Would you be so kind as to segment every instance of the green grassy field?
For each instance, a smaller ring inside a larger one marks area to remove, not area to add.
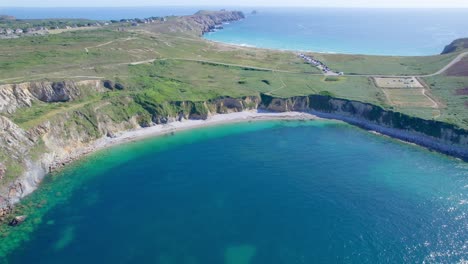
[[[92,30],[75,31],[52,35],[0,40],[0,84],[30,81],[54,80],[111,79],[123,83],[128,88],[123,92],[112,92],[112,98],[145,97],[154,102],[181,100],[201,101],[221,96],[236,97],[264,93],[282,97],[326,93],[338,97],[368,102],[424,118],[437,118],[468,127],[465,97],[453,96],[453,90],[460,86],[468,86],[468,78],[436,76],[423,78],[428,83],[427,97],[417,91],[387,91],[377,87],[368,75],[425,75],[434,73],[446,65],[463,50],[441,55],[422,57],[406,57],[327,54],[310,54],[335,70],[346,72],[346,77],[324,77],[317,68],[307,64],[294,52],[242,47],[210,42],[199,37],[198,29],[185,17],[170,17],[167,22],[159,22],[138,27],[125,27],[123,31],[118,31],[119,24]],[[77,102],[54,104],[37,103],[31,108],[21,110],[10,116],[15,122],[29,128],[59,112],[78,108],[86,104],[101,100],[111,100],[98,94]],[[428,95],[441,102],[440,109],[433,109]]]
[[[25,30],[29,28],[40,27],[48,27],[46,28],[56,27],[63,28],[67,26],[75,26],[81,27],[88,26],[88,24],[93,24],[99,21],[84,19],[12,19],[4,18],[0,17],[0,28],[7,29],[7,28],[14,29],[21,29]]]
[[[335,54],[310,54],[314,57],[323,62],[334,70],[340,72],[344,72],[347,74],[358,74],[381,75],[406,75],[410,76],[415,75],[426,75],[434,73],[441,69],[457,56],[460,52],[450,53],[450,54],[430,56],[412,57],[390,56],[379,56],[357,55]]]
[[[457,89],[468,87],[468,77],[458,77],[436,76],[430,77],[424,78],[425,82],[430,86],[431,92],[444,106],[442,109],[442,113],[441,120],[451,123],[459,125],[464,127],[468,127],[468,104],[466,104],[468,101],[468,95],[457,95],[456,92]]]

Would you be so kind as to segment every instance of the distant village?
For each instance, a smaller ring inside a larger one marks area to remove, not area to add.
[[[298,56],[303,59],[306,63],[310,64],[318,68],[326,75],[344,75],[344,73],[342,72],[336,72],[332,71],[329,67],[322,62],[304,54],[300,53]]]
[[[27,36],[47,35],[53,30],[70,30],[84,28],[93,28],[107,26],[113,24],[118,24],[121,26],[138,26],[142,24],[148,24],[158,22],[165,22],[167,17],[154,17],[142,19],[137,18],[94,22],[82,21],[75,23],[71,23],[71,21],[51,20],[17,20],[13,17],[5,16],[0,16],[0,39],[11,38],[15,38]],[[48,26],[43,26],[46,24],[51,24]]]

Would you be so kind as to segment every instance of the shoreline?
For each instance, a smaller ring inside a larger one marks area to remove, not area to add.
[[[244,122],[259,121],[282,120],[322,120],[324,119],[310,113],[298,112],[294,111],[288,112],[269,112],[263,111],[252,110],[225,114],[217,114],[210,116],[205,120],[184,119],[184,120],[172,122],[166,124],[158,125],[120,132],[114,137],[107,137],[96,140],[92,145],[92,152],[118,145],[141,140],[143,139],[161,136],[170,133],[185,131],[199,128],[208,127],[226,124],[230,124]]]
[[[354,53],[341,52],[337,51],[316,51],[308,49],[307,50],[295,49],[280,48],[264,47],[246,43],[240,44],[229,42],[225,42],[217,40],[206,38],[205,35],[209,33],[204,33],[201,38],[204,40],[214,44],[221,45],[225,45],[231,47],[239,48],[256,49],[261,50],[281,52],[288,53],[300,53],[298,52],[307,53],[311,53],[321,55],[336,55],[359,56],[383,57],[426,57],[442,55],[439,53],[432,54],[408,55],[402,55],[380,54]]]
[[[258,110],[249,110],[245,111],[224,114],[216,114],[209,116],[206,120],[200,119],[185,119],[164,124],[159,124],[148,127],[141,127],[116,133],[116,135],[111,137],[107,136],[102,137],[90,143],[86,146],[69,150],[66,155],[57,156],[56,153],[44,153],[40,159],[35,162],[28,163],[26,172],[13,183],[19,185],[22,192],[18,195],[9,198],[9,202],[5,206],[13,206],[19,202],[25,197],[35,191],[46,176],[59,171],[66,166],[86,156],[101,150],[122,144],[133,142],[149,138],[165,135],[171,133],[212,126],[244,122],[278,120],[321,120],[325,119],[309,113],[293,111],[289,112],[273,112]],[[2,215],[2,209],[5,205],[0,204],[0,215]]]
[[[316,111],[298,111],[276,112],[259,109],[245,111],[211,115],[206,119],[185,119],[169,122],[165,124],[158,124],[148,127],[140,127],[119,132],[111,136],[104,136],[91,142],[86,146],[71,149],[59,156],[53,152],[43,153],[42,157],[38,160],[27,164],[27,169],[24,175],[16,180],[14,184],[20,187],[22,193],[10,197],[0,204],[0,216],[4,216],[9,215],[12,211],[14,206],[27,196],[38,189],[42,181],[46,176],[59,171],[66,166],[89,155],[108,148],[149,138],[162,136],[171,133],[226,124],[232,124],[246,122],[261,121],[284,120],[296,120],[300,121],[315,120],[328,120],[347,123],[371,133],[397,140],[403,143],[414,145],[459,159],[463,162],[463,159],[454,155],[438,142],[428,142],[429,138],[416,132],[404,131],[366,122],[361,120],[336,114],[328,114]]]

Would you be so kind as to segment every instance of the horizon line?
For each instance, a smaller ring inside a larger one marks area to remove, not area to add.
[[[185,7],[189,8],[198,7],[213,7],[220,8],[224,7],[229,8],[336,8],[351,9],[355,8],[364,9],[434,9],[438,8],[451,9],[468,9],[468,5],[466,6],[326,6],[320,5],[316,6],[308,5],[303,5],[281,6],[282,5],[274,6],[265,6],[243,5],[232,6],[226,5],[161,5],[133,5],[99,6],[38,6],[15,6],[0,6],[0,8],[132,8],[155,7]]]

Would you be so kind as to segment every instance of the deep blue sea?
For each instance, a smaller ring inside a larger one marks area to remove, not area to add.
[[[0,256],[10,263],[104,263],[219,264],[370,263],[459,263],[468,259],[468,164],[421,148],[367,132],[349,125],[332,121],[270,121],[235,124],[192,130],[115,147],[95,154],[55,175],[48,177],[39,190],[21,203],[28,218],[23,224],[4,233],[0,241]]]

